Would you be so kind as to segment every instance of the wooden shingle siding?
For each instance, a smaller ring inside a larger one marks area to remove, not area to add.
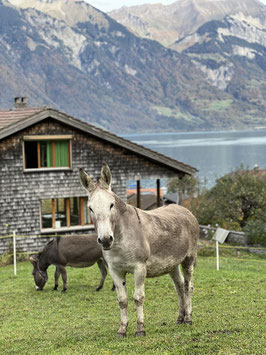
[[[80,167],[84,168],[92,177],[99,177],[102,163],[106,162],[110,167],[113,175],[113,190],[125,200],[126,196],[126,180],[135,180],[138,175],[143,179],[154,179],[177,176],[175,172],[161,165],[130,152],[123,148],[99,139],[48,118],[43,121],[10,136],[0,141],[0,235],[6,235],[15,230],[18,235],[39,235],[41,226],[40,219],[40,200],[45,199],[79,197],[85,196],[86,192],[80,185],[78,171]],[[22,150],[23,136],[38,135],[65,135],[72,135],[72,169],[61,171],[39,171],[29,172],[23,171],[23,154]]]

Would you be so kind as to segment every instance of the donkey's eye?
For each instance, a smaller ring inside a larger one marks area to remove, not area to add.
[[[93,213],[93,211],[91,207],[89,207],[90,212]]]
[[[113,202],[110,206],[110,211],[114,206]]]

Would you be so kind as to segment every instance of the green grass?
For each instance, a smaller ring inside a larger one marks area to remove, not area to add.
[[[212,110],[222,112],[226,110],[232,106],[233,100],[229,99],[227,100],[216,100],[211,103],[210,108]]]
[[[167,117],[173,117],[177,119],[184,119],[188,121],[192,120],[191,119],[191,117],[186,113],[181,112],[176,109],[172,109],[168,107],[162,106],[153,106],[152,108],[156,110],[158,114]]]
[[[153,106],[153,110],[154,108],[157,112],[159,114],[163,116],[170,117],[175,117],[179,118],[179,114],[181,114],[175,110],[172,109],[168,107],[160,106]]]
[[[131,275],[128,276],[129,310],[130,321],[127,337],[123,339],[116,339],[116,332],[119,325],[120,315],[115,293],[111,291],[112,281],[108,275],[103,291],[95,292],[100,276],[97,267],[82,269],[68,269],[68,291],[64,294],[59,291],[52,291],[54,266],[49,268],[49,280],[43,292],[35,291],[30,262],[18,263],[18,275],[14,278],[12,266],[0,267],[0,354],[175,354],[265,354],[266,342],[266,321],[265,317],[266,303],[266,259],[252,259],[240,256],[242,258],[221,257],[220,264],[221,270],[217,273],[215,257],[200,257],[195,273],[195,288],[193,300],[193,325],[176,325],[177,311],[177,298],[169,276],[146,280],[145,322],[147,336],[143,338],[135,338],[136,314],[133,300],[133,280]]]

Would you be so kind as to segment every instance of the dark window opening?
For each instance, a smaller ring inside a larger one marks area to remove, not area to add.
[[[37,142],[33,141],[26,141],[24,142],[25,146],[25,165],[26,169],[37,168],[38,168],[38,163],[37,146]]]

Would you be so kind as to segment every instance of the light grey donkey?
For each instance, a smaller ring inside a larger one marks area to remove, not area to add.
[[[144,284],[146,277],[157,277],[168,273],[173,280],[179,299],[179,314],[176,322],[192,324],[193,269],[197,256],[197,243],[199,235],[199,225],[194,216],[185,208],[174,204],[149,211],[144,211],[127,204],[111,190],[111,171],[107,165],[103,164],[100,177],[95,184],[84,170],[80,169],[80,179],[83,186],[87,189],[89,196],[88,204],[98,236],[98,242],[102,248],[104,258],[108,265],[110,274],[115,284],[121,313],[121,321],[117,336],[125,337],[128,323],[127,309],[128,305],[128,298],[126,288],[126,273],[134,274],[135,289],[133,298],[137,309],[137,323],[136,336],[145,336],[143,311],[144,299]],[[180,270],[180,264],[182,265],[183,275]]]

